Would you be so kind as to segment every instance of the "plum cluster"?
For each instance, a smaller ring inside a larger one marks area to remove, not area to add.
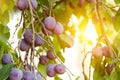
[[[62,64],[48,64],[46,71],[46,72],[49,77],[53,77],[57,74],[64,74],[65,72],[65,66]],[[43,65],[47,64],[49,59],[51,60],[55,60],[56,58],[56,57],[51,50],[48,50],[46,55],[40,56],[39,61],[39,63]]]
[[[23,37],[25,38],[21,39],[20,43],[20,47],[19,45],[21,51],[25,51],[29,50],[30,46],[31,48],[32,42],[32,30],[26,30],[24,34],[23,33]],[[40,46],[44,44],[44,39],[41,34],[34,34],[34,45],[35,47]]]
[[[55,60],[56,57],[55,56],[51,50],[48,50],[46,53],[46,55],[41,55],[39,58],[39,63],[43,65],[47,64],[48,63],[48,59],[53,60]]]
[[[23,11],[28,9],[29,7],[27,0],[18,0],[17,3],[18,10],[19,9]],[[31,4],[34,9],[38,9],[37,8],[38,5],[36,0],[30,0]]]
[[[44,34],[49,34],[47,35],[51,34],[51,32],[58,35],[63,33],[64,29],[62,24],[60,22],[56,22],[55,18],[53,17],[46,17],[44,21],[45,29],[44,26],[42,30]]]
[[[9,76],[9,80],[42,80],[42,78],[41,73],[40,75],[37,71],[36,76],[35,78],[35,74],[33,72],[28,70],[29,71],[24,71],[24,72],[21,70],[17,68],[12,68],[12,69]]]
[[[110,53],[108,47],[106,46],[100,47],[102,46],[97,46],[93,48],[92,51],[92,55],[95,57],[105,56],[106,57],[110,57]]]
[[[62,64],[49,64],[47,67],[46,72],[49,77],[53,77],[57,74],[64,74],[65,72],[65,66]]]
[[[115,68],[116,64],[114,63],[110,64],[107,59],[111,59],[111,57],[108,46],[97,46],[93,48],[92,51],[92,55],[94,58],[95,59],[96,59],[100,57],[101,58],[103,56],[106,58],[103,60],[105,69],[108,74],[110,75],[111,71]]]

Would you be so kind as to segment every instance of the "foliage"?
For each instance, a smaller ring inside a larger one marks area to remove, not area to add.
[[[77,33],[80,32],[79,36],[77,36],[79,39],[79,44],[86,44],[92,47],[91,48],[90,54],[92,54],[90,61],[90,65],[89,66],[94,68],[93,76],[93,80],[119,80],[120,66],[119,60],[120,54],[120,46],[119,48],[120,40],[120,22],[120,0],[112,0],[111,4],[110,1],[106,0],[37,0],[37,7],[36,9],[32,7],[34,5],[31,5],[30,0],[27,0],[29,6],[30,7],[25,10],[19,10],[17,5],[17,1],[13,0],[0,0],[0,59],[1,61],[2,59],[3,54],[8,53],[12,55],[14,64],[4,64],[0,61],[0,80],[6,80],[9,76],[10,70],[14,67],[20,68],[20,69],[24,71],[29,69],[25,67],[29,64],[34,68],[29,70],[34,71],[35,68],[42,76],[45,80],[47,76],[46,71],[46,69],[49,64],[64,64],[65,60],[63,53],[66,47],[67,48],[72,47],[73,43],[73,40],[67,35],[73,36],[73,38],[75,38]],[[10,14],[16,13],[14,12],[16,11],[21,12],[21,18],[19,22],[16,26],[16,31],[18,31],[16,34],[16,32],[12,35],[16,35],[19,40],[17,48],[14,49],[12,45],[9,40],[10,36],[11,36],[10,31],[7,25],[7,24],[10,20]],[[51,32],[51,34],[44,34],[43,29],[43,28],[45,28],[44,20],[49,16],[54,17],[56,21],[56,22],[60,22],[63,26],[64,27],[64,31],[63,33],[58,35],[53,33],[53,30],[47,30]],[[29,50],[25,51],[21,51],[19,48],[20,46],[20,42],[23,38],[24,32],[27,30],[32,30],[32,43],[29,44],[30,46]],[[39,58],[41,54],[42,55],[46,55],[46,51],[49,51],[47,50],[52,50],[53,54],[56,59],[54,60],[48,60],[47,64],[43,65],[39,63],[35,67],[34,60],[35,57]],[[97,38],[96,40],[97,42],[93,48],[92,44],[96,42],[94,42],[85,36],[85,33],[88,27],[88,26],[93,27],[94,27],[96,32],[97,32]],[[44,44],[40,46],[35,47],[35,39],[34,35],[39,35],[43,37],[44,41]],[[74,24],[74,20],[70,21],[71,17],[74,14],[79,22]],[[91,80],[89,79],[91,75],[87,76],[84,72],[83,68],[83,72],[85,79],[86,80]],[[60,75],[57,75],[53,77],[56,80],[63,80],[58,76]],[[66,73],[68,70],[68,76],[69,74],[72,76],[71,72],[66,67]],[[22,60],[21,54],[25,54],[24,60]],[[86,55],[88,55],[89,51],[88,52],[84,57],[84,59],[86,59]],[[99,49],[93,50],[97,47],[99,47]],[[87,24],[91,22],[91,26]],[[108,70],[107,66],[111,66]],[[79,79],[79,75],[76,79],[77,80]],[[71,22],[72,26],[68,24]],[[105,45],[107,48],[103,49]],[[102,53],[100,53],[100,50],[102,50]],[[82,3],[81,5],[81,1],[83,1]],[[76,29],[76,25],[77,23],[77,27]],[[84,65],[82,66],[84,69]],[[89,74],[91,73],[89,70]],[[86,51],[83,52],[86,53]],[[83,63],[84,64],[84,60]]]

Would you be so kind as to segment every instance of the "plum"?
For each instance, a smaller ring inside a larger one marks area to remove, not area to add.
[[[27,0],[18,0],[17,5],[18,9],[22,10],[23,11],[27,9],[28,7],[28,5]]]
[[[58,22],[57,22],[55,27],[53,31],[54,34],[58,34],[58,35],[63,33],[64,29],[62,24]]]
[[[46,72],[49,77],[54,77],[56,75],[55,66],[57,65],[53,64],[49,64],[47,67]]]
[[[58,74],[62,74],[65,73],[65,66],[63,64],[59,64],[55,66],[55,70]]]
[[[48,58],[46,56],[42,55],[41,57],[40,55],[39,62],[43,65],[44,65],[48,63]]]
[[[20,70],[16,68],[12,68],[12,69],[9,76],[9,80],[22,80],[23,74],[24,73]]]
[[[37,71],[36,76],[37,80],[42,80],[42,77]],[[35,78],[34,80],[36,80]]]
[[[23,35],[24,36],[24,40],[29,44],[33,43],[32,42],[32,30],[26,30]]]
[[[92,55],[97,58],[98,57],[102,56],[103,51],[102,53],[102,48],[103,47],[97,46],[93,48],[92,51]]]
[[[37,34],[39,35],[35,35],[35,46],[40,46],[44,44],[44,39],[41,34]]]
[[[109,75],[114,68],[115,66],[115,64],[109,65],[109,63],[106,67],[106,71]]]
[[[47,29],[52,31],[55,27],[56,25],[56,21],[54,17],[48,17],[44,20],[44,24]]]
[[[47,58],[51,60],[54,60],[55,58],[55,57],[50,49],[49,51],[48,49],[47,54]]]
[[[85,1],[86,0],[79,0],[78,4],[78,8],[79,6],[81,8],[83,5]]]
[[[36,0],[30,0],[33,8],[36,9],[37,9],[38,5]]]
[[[23,75],[23,79],[26,80],[34,80],[35,78],[34,73],[30,71],[25,71]]]
[[[12,58],[10,54],[4,54],[2,58],[2,63],[4,64],[8,64],[12,62]]]
[[[29,50],[30,46],[30,45],[26,43],[24,39],[23,38],[20,42],[20,49],[21,51],[25,51]]]
[[[107,57],[111,57],[110,56],[109,48],[107,46],[103,46],[105,47],[102,47],[103,56]]]

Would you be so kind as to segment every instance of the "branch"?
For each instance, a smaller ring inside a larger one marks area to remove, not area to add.
[[[96,13],[98,14],[96,14],[98,17],[100,24],[102,35],[104,38],[106,42],[106,43],[108,46],[111,57],[111,58],[115,58],[115,54],[113,52],[111,47],[110,42],[108,39],[106,34],[105,31],[104,25],[100,14],[100,10],[99,3],[101,0],[96,0],[97,4],[96,5]]]

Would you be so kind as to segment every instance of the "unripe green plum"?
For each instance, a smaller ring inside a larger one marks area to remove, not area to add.
[[[27,44],[23,38],[20,42],[20,50],[23,51],[29,51],[27,50],[31,47],[30,46],[28,43]]]
[[[65,72],[65,66],[63,64],[59,64],[55,66],[55,71],[59,74],[64,74]]]
[[[46,19],[45,17],[44,24],[47,29],[52,31],[55,27],[56,25],[56,21],[54,17],[47,17]]]
[[[2,58],[2,63],[4,64],[8,64],[12,62],[12,58],[10,54],[4,54]]]
[[[12,68],[12,69],[9,76],[9,80],[22,80],[23,74],[24,73],[20,70],[16,68]]]
[[[55,28],[54,27],[53,33],[58,35],[63,33],[64,29],[62,24],[58,22],[57,21]]]
[[[47,75],[50,77],[54,77],[56,75],[55,66],[57,65],[53,64],[49,64],[46,70]]]
[[[28,7],[28,5],[27,0],[18,0],[17,5],[18,9],[22,10],[23,11],[27,9]]]

